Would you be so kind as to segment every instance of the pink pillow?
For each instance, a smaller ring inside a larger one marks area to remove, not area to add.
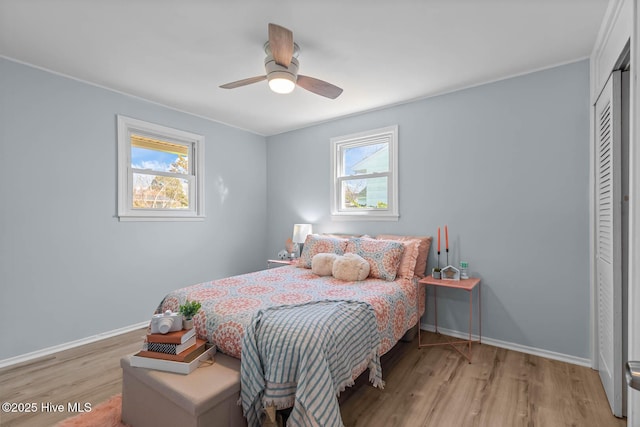
[[[401,242],[389,240],[382,240],[362,238],[350,238],[346,248],[346,253],[354,253],[365,259],[370,265],[370,277],[383,279],[389,281],[395,280],[402,255],[404,250],[404,246]]]
[[[339,255],[343,255],[345,251],[348,240],[331,237],[326,237],[318,235],[308,235],[305,241],[302,253],[298,262],[298,267],[312,269],[312,260],[315,255],[319,253],[333,253]]]
[[[430,248],[432,237],[430,236],[405,236],[384,234],[382,235],[378,235],[375,239],[391,240],[404,241],[408,240],[419,239],[420,243],[414,271],[417,277],[421,278],[425,277],[425,272],[427,264],[427,260]]]
[[[421,241],[418,239],[408,239],[410,240],[399,241],[404,245],[404,249],[398,269],[397,276],[403,278],[411,280],[415,274],[415,269],[419,253],[419,248]]]

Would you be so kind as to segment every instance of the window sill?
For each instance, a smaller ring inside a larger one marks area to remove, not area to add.
[[[118,216],[120,222],[136,222],[134,221],[143,222],[163,222],[186,221],[204,221],[206,217],[202,216],[186,216],[182,217],[168,216],[126,216]]]
[[[331,221],[399,221],[399,215],[397,214],[380,215],[372,214],[331,214]]]

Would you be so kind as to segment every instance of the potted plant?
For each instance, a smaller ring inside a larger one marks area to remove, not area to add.
[[[187,300],[184,305],[180,305],[179,311],[183,316],[183,323],[184,329],[189,329],[193,328],[193,316],[198,312],[201,307],[201,303],[197,301],[191,301]]]

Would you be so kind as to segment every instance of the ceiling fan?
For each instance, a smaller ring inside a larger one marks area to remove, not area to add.
[[[268,27],[269,39],[263,47],[267,55],[264,61],[266,71],[266,75],[253,77],[221,85],[220,88],[231,89],[259,82],[267,79],[271,90],[277,93],[290,93],[297,85],[311,92],[334,100],[342,93],[342,89],[330,83],[311,77],[298,74],[299,63],[297,59],[299,48],[293,40],[293,32],[283,27],[270,23]]]

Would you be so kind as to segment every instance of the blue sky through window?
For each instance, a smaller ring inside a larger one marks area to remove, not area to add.
[[[133,168],[144,169],[150,169],[154,171],[169,171],[171,164],[179,158],[176,154],[136,147],[131,147],[131,165]]]
[[[345,155],[344,153],[345,165],[345,174],[349,176],[350,175],[354,175],[356,174],[352,167],[360,162],[386,146],[383,142],[382,144],[376,144],[360,146],[345,149]]]

